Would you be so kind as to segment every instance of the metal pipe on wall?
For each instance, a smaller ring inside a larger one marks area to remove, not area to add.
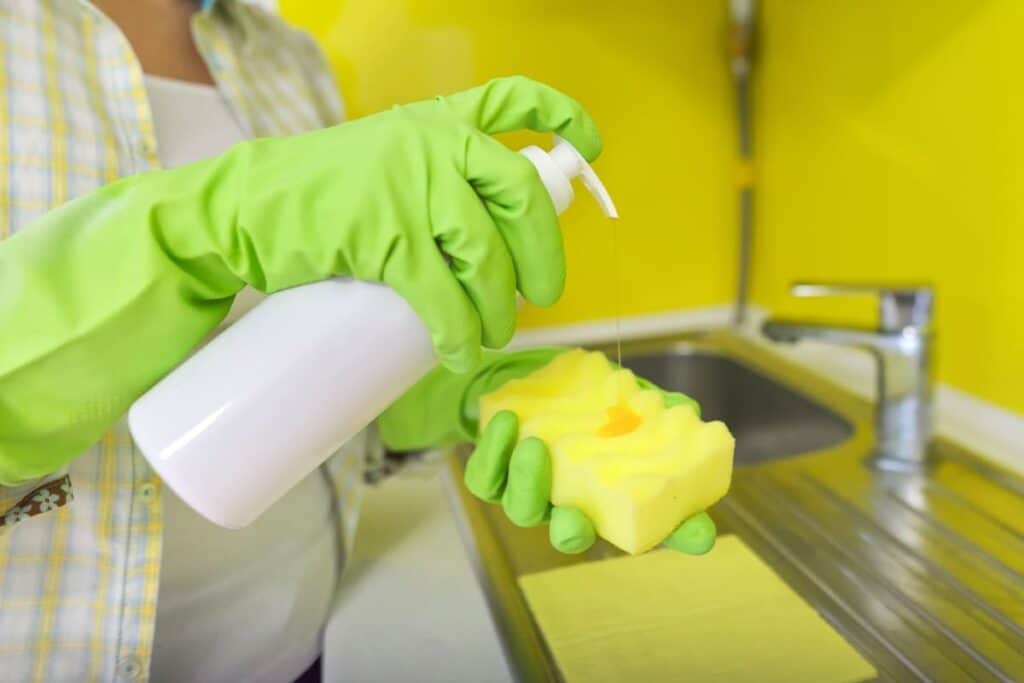
[[[730,67],[732,73],[737,107],[738,155],[736,171],[736,182],[739,193],[739,242],[737,272],[737,287],[733,323],[738,326],[745,323],[749,300],[751,254],[752,250],[753,192],[754,178],[752,152],[752,132],[750,90],[750,79],[756,0],[730,0],[731,33],[730,48],[731,52]]]

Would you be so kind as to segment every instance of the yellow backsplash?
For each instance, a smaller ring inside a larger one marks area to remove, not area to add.
[[[757,303],[781,313],[831,320],[844,317],[865,322],[873,320],[869,302],[792,300],[786,286],[795,279],[879,281],[930,281],[937,286],[938,379],[1011,409],[1024,412],[1024,322],[1024,90],[1019,86],[1024,65],[1024,4],[1017,0],[905,2],[886,0],[843,0],[835,2],[768,0],[763,15],[755,102],[758,196],[755,217],[754,298]]]
[[[495,76],[520,73],[551,83],[578,98],[600,123],[606,150],[596,167],[623,214],[619,224],[623,314],[635,314],[729,303],[734,293],[736,240],[733,160],[735,130],[725,49],[727,33],[725,2],[650,0],[640,3],[528,0],[509,3],[421,0],[280,0],[282,14],[315,34],[333,63],[352,118],[400,103],[470,87]],[[563,219],[569,274],[565,297],[551,309],[524,308],[520,326],[527,327],[608,318],[615,314],[611,227],[588,196],[580,194]],[[510,135],[505,142],[520,147],[530,138]]]

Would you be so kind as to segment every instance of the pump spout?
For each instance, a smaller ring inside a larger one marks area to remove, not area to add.
[[[610,195],[597,175],[586,160],[568,140],[555,136],[556,143],[549,153],[534,145],[520,150],[535,166],[559,213],[565,210],[574,198],[571,181],[578,176],[608,218],[618,218],[618,212]]]
[[[566,173],[570,178],[579,177],[583,184],[598,203],[605,215],[611,218],[619,218],[618,213],[613,200],[600,179],[586,160],[567,140],[556,136],[557,143],[551,152],[551,156],[559,166],[565,170],[571,169],[571,173]],[[562,160],[572,160],[567,162]]]

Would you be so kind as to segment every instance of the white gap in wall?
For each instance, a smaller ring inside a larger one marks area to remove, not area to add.
[[[511,343],[511,348],[522,348],[526,347],[614,343],[620,328],[623,340],[655,337],[693,331],[717,329],[729,326],[733,309],[731,305],[720,305],[643,315],[622,317],[617,325],[614,319],[530,329],[517,333]]]

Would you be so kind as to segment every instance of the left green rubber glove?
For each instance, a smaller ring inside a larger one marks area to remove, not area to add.
[[[546,444],[539,439],[531,438],[518,442],[518,417],[510,411],[503,411],[492,418],[483,434],[479,434],[478,399],[512,379],[525,377],[545,365],[566,348],[542,348],[516,352],[486,352],[482,364],[472,373],[456,374],[442,367],[435,368],[379,417],[378,427],[385,445],[396,451],[413,450],[475,440],[476,446],[466,465],[465,482],[470,492],[481,499],[502,505],[507,517],[515,524],[526,527],[548,523],[551,546],[562,553],[578,553],[587,550],[597,539],[593,523],[576,507],[551,505],[552,465]],[[689,554],[702,554],[714,547],[716,527],[707,513],[699,513],[682,523],[663,543],[666,547]],[[699,414],[699,404],[684,394],[663,391],[645,379],[637,378],[642,387],[662,391],[666,406],[688,404]]]

